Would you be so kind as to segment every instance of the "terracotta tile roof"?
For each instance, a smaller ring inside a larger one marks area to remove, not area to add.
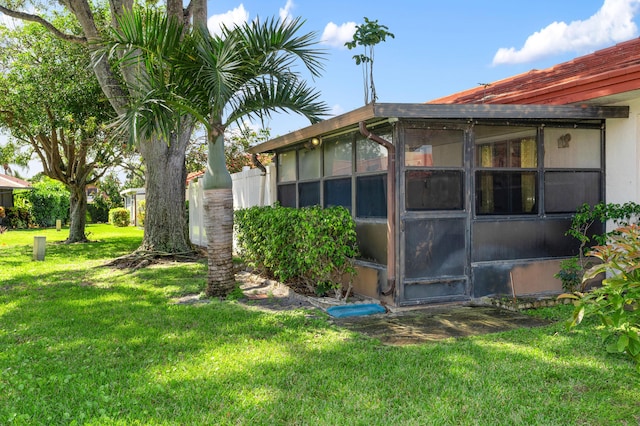
[[[0,188],[7,189],[5,188],[16,189],[23,189],[32,187],[30,183],[21,179],[11,176],[0,174]]]
[[[636,38],[554,66],[543,70],[535,70],[494,82],[486,87],[481,86],[427,102],[431,104],[469,104],[476,103],[499,104],[553,104],[557,105],[588,102],[625,100],[620,99],[620,95],[636,90],[640,90],[640,38]]]
[[[203,175],[204,175],[205,171],[203,170],[201,171],[200,171],[188,173],[186,180],[186,185],[187,187],[190,183],[190,182],[199,177]]]

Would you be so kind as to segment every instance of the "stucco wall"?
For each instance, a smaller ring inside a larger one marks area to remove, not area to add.
[[[626,102],[619,104],[630,106],[629,119],[607,119],[606,138],[606,202],[623,203],[629,201],[640,202],[640,98],[631,102]]]

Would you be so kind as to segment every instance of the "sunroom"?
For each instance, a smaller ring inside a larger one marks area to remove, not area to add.
[[[508,105],[372,104],[266,142],[253,148],[253,152],[276,152],[278,201],[281,205],[292,207],[341,205],[349,209],[356,223],[359,249],[354,291],[395,306],[461,301],[492,295],[535,295],[560,292],[561,284],[554,276],[562,259],[577,253],[578,243],[565,235],[575,209],[584,203],[595,204],[604,199],[605,127],[607,118],[628,118],[628,107]]]

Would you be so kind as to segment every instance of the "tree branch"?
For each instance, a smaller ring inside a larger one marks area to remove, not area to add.
[[[67,34],[59,30],[52,24],[40,16],[18,11],[12,10],[0,5],[0,11],[4,14],[21,20],[39,23],[57,37],[63,40],[79,44],[86,44],[87,40],[86,38]]]

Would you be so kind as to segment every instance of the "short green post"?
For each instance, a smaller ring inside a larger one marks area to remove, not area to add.
[[[33,256],[33,260],[38,261],[43,261],[45,257],[46,236],[34,236]]]
[[[61,230],[61,219],[56,219],[56,230],[59,231]]]

